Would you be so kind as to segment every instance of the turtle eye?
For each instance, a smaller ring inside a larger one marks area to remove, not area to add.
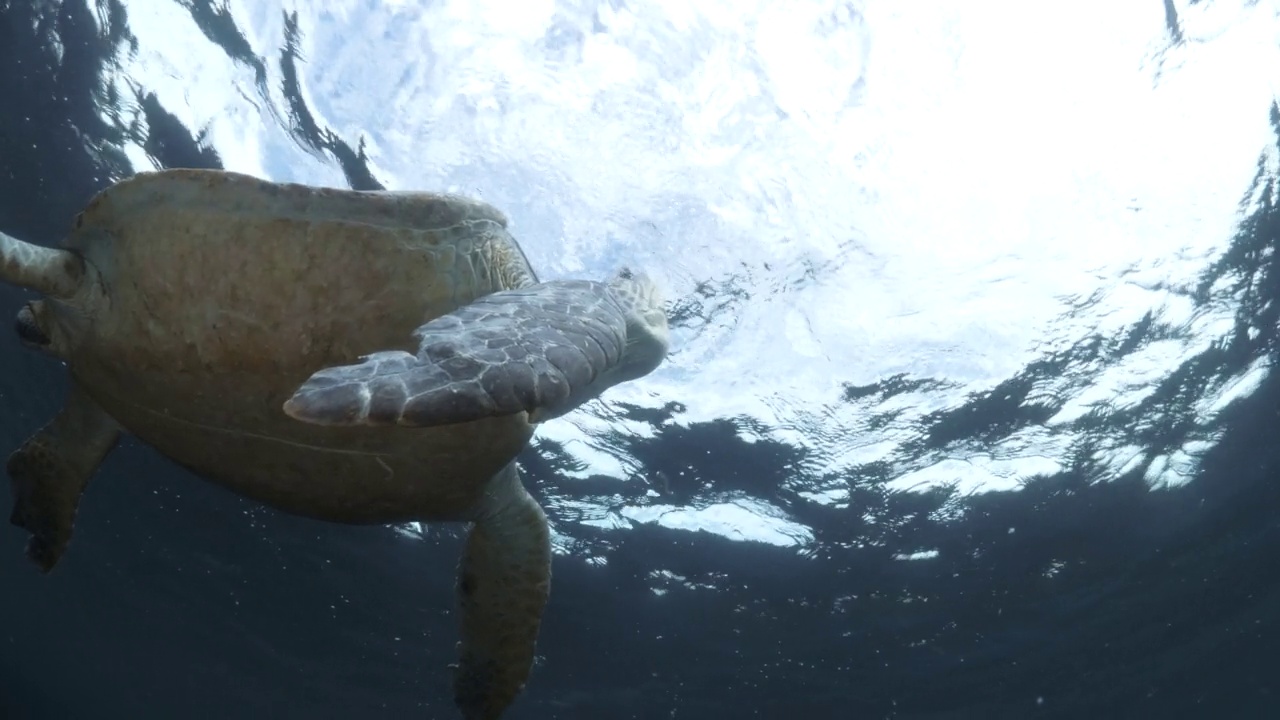
[[[41,348],[47,347],[50,343],[50,338],[40,329],[31,306],[28,304],[21,309],[17,315],[15,323],[15,330],[20,340],[26,344]]]

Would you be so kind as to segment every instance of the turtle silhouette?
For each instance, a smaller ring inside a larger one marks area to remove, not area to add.
[[[667,321],[660,292],[650,278],[624,269],[606,281],[539,281],[499,210],[467,197],[421,192],[363,192],[274,183],[230,172],[182,169],[135,175],[100,192],[77,217],[61,248],[40,247],[0,233],[0,279],[43,294],[20,309],[15,327],[22,341],[66,361],[71,390],[61,411],[8,458],[13,495],[12,522],[30,532],[27,554],[47,573],[68,548],[80,496],[102,460],[126,431],[203,478],[286,512],[341,523],[468,522],[470,527],[456,582],[461,639],[454,677],[454,701],[467,719],[498,719],[528,679],[550,583],[551,553],[546,515],[520,482],[515,460],[539,422],[564,414],[616,384],[643,376],[658,367],[668,351]]]

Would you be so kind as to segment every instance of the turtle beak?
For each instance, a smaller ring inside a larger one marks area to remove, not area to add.
[[[49,347],[51,340],[47,334],[41,329],[37,320],[36,310],[31,303],[26,303],[18,313],[15,322],[15,331],[19,338],[25,346],[43,350]]]

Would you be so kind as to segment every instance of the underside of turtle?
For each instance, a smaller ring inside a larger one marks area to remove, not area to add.
[[[65,359],[72,380],[64,410],[9,458],[15,523],[32,533],[28,554],[48,571],[67,548],[81,492],[123,430],[208,480],[288,512],[338,522],[466,521],[473,524],[458,576],[462,658],[455,675],[455,699],[466,718],[497,718],[524,684],[550,582],[550,550],[545,515],[520,483],[514,461],[539,421],[565,413],[615,384],[650,373],[664,358],[668,341],[661,298],[649,279],[625,271],[607,282],[559,281],[540,284],[499,211],[483,203],[451,195],[351,191],[272,183],[223,171],[175,170],[136,176],[102,191],[78,217],[60,250],[33,245],[0,233],[0,279],[44,293],[18,311],[17,332],[24,342]]]

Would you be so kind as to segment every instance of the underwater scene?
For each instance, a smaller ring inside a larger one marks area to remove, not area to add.
[[[8,488],[0,544],[0,720],[454,718],[469,720],[1273,718],[1280,714],[1280,225],[1280,2],[1243,0],[1046,3],[1012,0],[0,0],[0,314],[0,445]]]

